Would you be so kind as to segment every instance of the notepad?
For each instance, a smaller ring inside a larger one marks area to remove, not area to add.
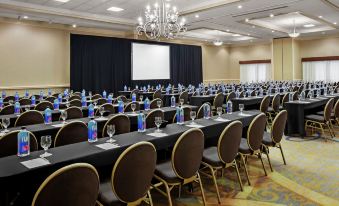
[[[228,122],[232,120],[221,118],[217,118],[215,119],[214,120],[214,121],[221,122]]]
[[[96,145],[95,146],[100,148],[104,150],[108,150],[116,148],[117,148],[121,147],[117,144],[108,143],[105,143]]]
[[[37,158],[35,159],[34,159],[22,162],[20,163],[23,165],[27,168],[30,169],[43,166],[45,165],[49,165],[50,163],[47,159],[43,158]]]
[[[155,137],[163,137],[168,136],[168,134],[160,132],[153,132],[155,133],[151,133],[147,134],[147,135]]]
[[[189,125],[185,125],[185,126],[193,128],[200,128],[205,127],[203,125],[195,124],[187,124]]]

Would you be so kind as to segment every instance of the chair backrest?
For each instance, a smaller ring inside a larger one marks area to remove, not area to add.
[[[164,113],[163,111],[159,109],[154,109],[156,110],[153,110],[149,113],[147,114],[146,119],[146,128],[152,128],[156,127],[155,123],[154,120],[155,122],[155,117],[162,117],[160,118],[164,119]]]
[[[104,98],[101,98],[97,99],[97,105],[102,105],[108,102],[107,101],[105,98]]]
[[[78,107],[82,107],[82,105],[81,100],[76,99],[72,99],[74,100],[69,101],[69,105],[71,106]]]
[[[243,98],[244,96],[244,91],[241,91],[239,95],[239,98]]]
[[[69,101],[76,100],[81,100],[80,94],[79,96],[75,94],[69,98]]]
[[[44,118],[41,112],[35,110],[31,110],[23,113],[16,119],[14,127],[30,125],[39,124],[43,124],[44,122]]]
[[[20,131],[18,130],[16,131],[12,131],[8,133],[1,137],[0,138],[0,158],[3,157],[14,155],[16,155],[18,146],[17,143],[17,136]],[[28,131],[28,132],[30,136],[30,150],[31,152],[39,150],[38,149],[38,143],[36,138],[34,134]]]
[[[151,143],[147,142],[139,142],[129,147],[120,155],[113,168],[111,180],[112,189],[114,193],[119,200],[124,203],[129,203],[134,202],[146,196],[147,192],[149,191],[156,164],[156,149]]]
[[[161,90],[156,90],[153,94],[153,99],[157,99],[157,98],[161,99],[162,98],[162,94]]]
[[[255,96],[256,91],[254,89],[250,94],[250,96]]]
[[[128,100],[126,97],[127,96],[121,95],[117,97],[116,100],[117,102],[119,99],[125,103],[129,101]]]
[[[92,100],[96,100],[101,98],[103,97],[99,94],[96,94],[92,96]]]
[[[45,205],[54,206],[69,205],[76,206],[91,206],[96,205],[96,201],[98,196],[100,183],[98,174],[96,170],[92,165],[85,163],[76,163],[64,167],[56,171],[49,176],[41,185],[35,194],[33,199],[32,206],[47,206]]]
[[[139,93],[140,93],[139,89],[135,89],[133,90],[132,90],[130,94],[130,98],[132,98],[132,95],[133,93],[136,94],[136,98],[139,99]]]
[[[189,92],[185,91],[183,92],[179,95],[178,102],[180,99],[184,99],[184,104],[187,104],[188,102],[188,93]]]
[[[285,103],[289,101],[289,93],[286,93],[283,97],[282,102],[282,106],[284,106],[284,102]]]
[[[139,111],[140,109],[140,104],[137,102],[131,102],[127,104],[124,109],[124,112],[132,112],[131,105],[133,104],[137,105],[136,106],[134,111]]]
[[[333,108],[334,103],[334,99],[332,98],[330,99],[329,99],[325,106],[324,111],[324,120],[327,122],[331,120],[331,115]]]
[[[192,111],[191,107],[184,107],[186,106],[183,107],[184,113],[184,121],[189,121],[190,119],[190,112]],[[176,114],[174,114],[172,122],[175,123],[177,122]]]
[[[270,98],[269,96],[265,96],[262,100],[260,106],[260,111],[264,113],[266,113],[268,110],[270,103]]]
[[[196,116],[198,116],[195,118],[200,119],[204,117],[204,109],[203,109],[205,104],[207,104],[211,106],[212,105],[208,102],[204,103],[204,104],[199,107],[201,108],[199,108]]]
[[[75,92],[74,91],[73,96],[77,96],[81,98],[81,92]]]
[[[71,107],[70,107],[65,110],[67,113],[67,119],[74,119],[83,118],[83,114],[82,110],[78,107],[73,106]],[[60,119],[61,121],[61,116]]]
[[[260,149],[260,147],[262,144],[263,136],[266,125],[267,116],[263,113],[262,113],[258,115],[252,120],[252,121],[248,129],[247,134],[247,142],[249,147],[252,151],[256,151]]]
[[[213,102],[213,106],[216,108],[218,107],[222,107],[224,101],[224,97],[223,93],[218,93],[215,97]]]
[[[66,145],[80,142],[87,141],[88,139],[88,130],[86,124],[80,121],[75,121],[70,123],[69,123],[64,126],[61,128],[59,130],[55,138],[54,143],[54,147]]]
[[[227,97],[227,100],[226,101],[232,100],[231,101],[235,98],[236,98],[236,96],[235,92],[230,92]]]
[[[280,102],[280,94],[278,93],[279,94],[275,94],[272,101],[272,107],[275,112],[279,112]]]
[[[298,99],[298,97],[299,93],[297,91],[293,93],[293,101],[299,100]]]
[[[220,136],[218,142],[218,147],[217,145],[218,151],[218,155],[221,161],[225,164],[232,163],[236,157],[238,153],[238,150],[240,145],[242,134],[242,128],[243,130],[242,123],[239,121],[235,121],[231,123],[223,130],[223,131]]]
[[[336,117],[338,120],[339,116],[339,101],[338,99],[335,105],[333,110],[334,110],[335,119]]]
[[[274,119],[272,124],[271,137],[273,142],[275,143],[279,143],[283,137],[286,124],[287,116],[287,112],[286,110],[282,110],[282,111],[278,113]]]
[[[150,109],[154,109],[158,108],[157,103],[159,101],[161,101],[161,107],[163,107],[163,101],[161,99],[157,98],[155,99],[153,99],[150,103]]]
[[[115,110],[113,104],[107,103],[104,104],[99,107],[103,107],[105,112],[105,113],[109,115],[110,114],[114,114],[115,112]],[[99,108],[96,112],[97,117],[100,113],[99,112]]]
[[[52,96],[56,98],[58,98],[58,97],[60,93],[54,93]]]
[[[107,126],[110,125],[115,125],[115,133],[116,135],[125,133],[129,133],[130,131],[130,120],[128,116],[124,114],[117,114],[109,119],[104,126],[102,134],[102,137],[106,137],[108,136],[107,131]]]
[[[20,98],[19,102],[21,106],[27,105],[31,105],[31,99],[25,98],[21,99]]]
[[[41,102],[35,106],[34,110],[40,111],[44,111],[48,108],[52,109],[53,111],[53,105],[52,103],[47,101],[42,101],[44,102]]]
[[[200,166],[202,158],[204,147],[204,134],[201,130],[196,128],[192,128],[182,134],[176,142],[173,149],[171,159],[172,168],[177,176],[182,179],[187,179],[195,176]]]
[[[3,102],[7,102],[11,100],[14,102],[15,102],[15,96],[6,96],[3,100]]]
[[[0,115],[5,115],[14,114],[15,108],[14,110],[14,105],[8,105],[4,107],[3,107],[1,111],[0,110]]]
[[[54,100],[57,99],[57,98],[53,96],[50,96],[48,97],[44,100],[52,103],[54,103]]]

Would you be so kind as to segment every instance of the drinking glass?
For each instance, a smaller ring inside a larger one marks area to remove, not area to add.
[[[111,143],[112,143],[116,141],[116,140],[113,139],[113,137],[115,133],[115,125],[108,125],[107,128],[107,133],[109,136],[109,140],[106,142]]]
[[[194,119],[195,121],[196,115],[196,111],[191,111],[190,113],[190,117],[192,121],[191,124],[195,124]]]
[[[98,101],[97,100],[93,100],[95,101],[93,102],[95,107],[97,106]]]
[[[257,98],[258,96],[258,91],[255,91],[255,94]]]
[[[67,111],[63,110],[62,109],[61,114],[60,116],[63,121],[62,123],[65,124],[66,123],[67,115]]]
[[[104,107],[101,106],[99,109],[99,112],[101,116],[102,118],[104,113],[105,112]]]
[[[47,135],[49,136],[42,136],[41,139],[40,143],[42,148],[43,148],[45,152],[39,156],[42,158],[44,158],[50,155],[51,154],[47,152],[48,148],[50,147],[52,142],[51,137],[52,136]]]
[[[161,132],[161,130],[159,128],[162,122],[162,118],[160,117],[155,117],[155,124],[157,128],[156,132]]]
[[[220,119],[222,114],[222,107],[217,107],[217,112],[219,120]]]
[[[131,108],[134,114],[135,112],[136,106],[137,105],[133,103],[132,105],[131,103]]]
[[[29,105],[25,105],[24,108],[26,112],[30,110],[30,106]]]
[[[160,109],[162,104],[162,101],[158,100],[157,103],[158,108]]]
[[[143,100],[143,95],[139,95],[140,102],[144,101]]]
[[[10,124],[10,118],[3,118],[2,120],[2,124],[5,129],[4,131],[5,133],[9,131],[8,129],[7,129]]]
[[[180,99],[180,104],[182,107],[184,103],[184,99]]]
[[[244,104],[239,104],[239,108],[241,115],[243,112],[244,108]]]
[[[89,95],[90,101],[92,98],[92,92],[90,90]]]

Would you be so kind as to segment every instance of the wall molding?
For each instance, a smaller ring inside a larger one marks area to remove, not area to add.
[[[323,57],[316,57],[302,58],[301,61],[304,62],[320,61],[328,61],[335,60],[339,60],[339,56],[327,56]]]
[[[65,88],[69,88],[70,86],[70,84],[61,84],[59,85],[38,85],[22,86],[4,86],[0,87],[0,90],[16,90],[33,89],[46,89],[50,88],[52,89]]]
[[[255,60],[243,61],[239,61],[240,66],[242,64],[260,64],[271,63],[271,60],[269,59],[265,60]]]
[[[226,83],[235,82],[240,82],[240,79],[207,79],[202,81],[205,83],[213,83],[228,82]]]

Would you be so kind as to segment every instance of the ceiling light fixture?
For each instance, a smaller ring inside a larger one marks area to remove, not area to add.
[[[111,7],[107,9],[108,11],[119,12],[123,11],[124,9],[123,8],[115,7]]]
[[[332,23],[335,25],[337,25],[337,22]]]
[[[303,26],[306,28],[310,28],[316,26],[313,24],[307,24]]]
[[[323,18],[323,16],[318,16],[319,18]]]
[[[197,13],[195,16],[195,18],[199,18],[200,17]]]
[[[239,34],[234,34],[231,36],[236,37],[242,36]]]
[[[270,14],[270,17],[273,18],[274,16],[274,14]]]
[[[63,3],[66,3],[71,0],[53,0],[55,1]]]
[[[24,19],[28,19],[28,16],[23,16]]]
[[[213,44],[216,46],[220,46],[223,45],[223,42],[219,40],[215,40],[214,42],[213,40]]]
[[[293,33],[289,33],[288,35],[292,38],[295,38],[300,36],[300,33],[296,32],[295,18],[294,20],[293,18],[293,24],[294,26]]]
[[[247,22],[249,22],[249,19],[247,18],[244,20]]]
[[[272,34],[273,33],[276,31],[272,30]]]
[[[75,24],[73,24],[72,27],[75,28],[78,26]]]
[[[242,5],[238,5],[238,9],[242,9]]]

